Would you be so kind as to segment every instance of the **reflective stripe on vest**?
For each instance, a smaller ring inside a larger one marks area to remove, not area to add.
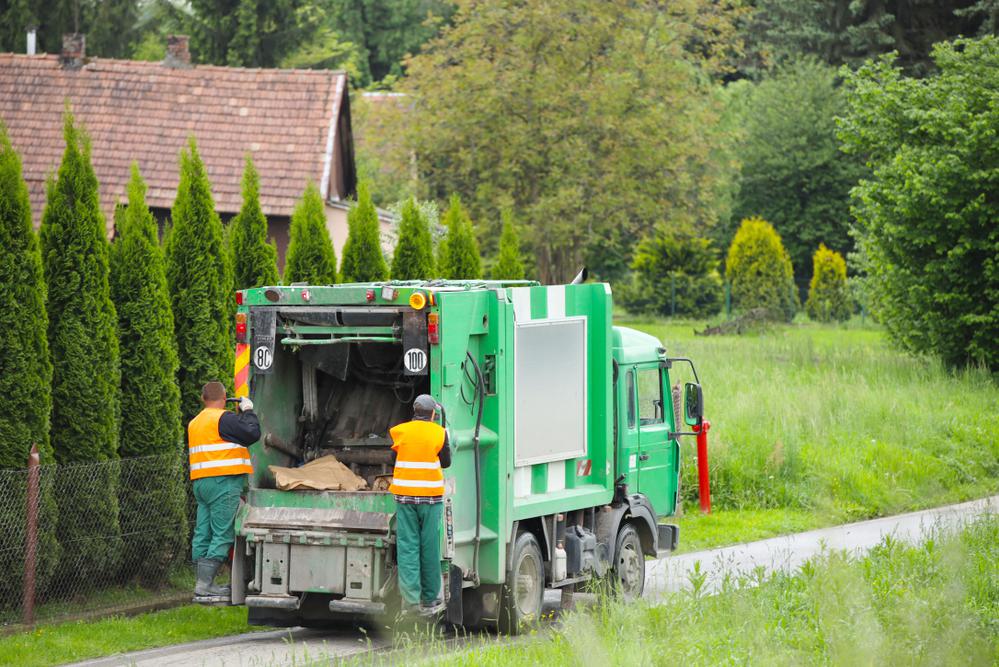
[[[189,423],[188,430],[190,476],[192,480],[208,477],[253,473],[249,451],[244,445],[225,441],[218,432],[218,424],[225,410],[213,408],[206,408]]]
[[[390,431],[393,442],[392,449],[397,452],[397,458],[389,491],[397,495],[422,496],[440,496],[444,494],[444,478],[438,455],[444,445],[445,430],[437,424],[429,421],[415,420],[394,426]]]

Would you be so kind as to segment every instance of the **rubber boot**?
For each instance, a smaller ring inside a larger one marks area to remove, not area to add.
[[[195,598],[223,598],[227,599],[231,597],[231,591],[229,586],[221,587],[215,585],[213,581],[215,575],[221,566],[222,560],[206,559],[201,559],[196,562],[196,575]]]

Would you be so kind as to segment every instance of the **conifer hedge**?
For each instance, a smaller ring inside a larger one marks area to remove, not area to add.
[[[851,317],[851,309],[848,294],[845,260],[840,253],[827,248],[824,244],[820,244],[813,257],[813,273],[810,284],[809,294],[805,307],[808,317],[817,321],[828,322],[833,320],[846,321]]]
[[[434,267],[433,246],[429,222],[411,197],[404,204],[401,211],[401,219],[398,231],[398,239],[394,252],[391,270],[392,280],[424,280],[434,277]]]
[[[340,272],[344,282],[360,282],[383,281],[388,279],[388,268],[383,255],[380,242],[380,228],[377,213],[371,198],[368,183],[362,182],[358,188],[358,203],[348,213],[348,237],[344,245],[342,263]]]
[[[492,270],[493,279],[510,280],[521,280],[525,278],[525,271],[520,252],[520,242],[517,227],[509,210],[504,210],[502,214],[502,229],[499,244],[499,252],[497,261]]]
[[[175,556],[180,553],[187,536],[185,481],[177,474],[181,467],[182,437],[180,414],[180,395],[176,380],[178,361],[163,254],[158,242],[156,221],[144,202],[146,189],[137,166],[133,164],[128,191],[128,204],[116,217],[117,235],[111,247],[110,277],[111,293],[117,311],[121,358],[121,415],[119,453],[122,458],[147,457],[130,462],[128,485],[120,495],[122,532],[126,535],[124,561],[129,573],[138,572],[143,582],[154,585],[163,581]],[[150,508],[155,508],[155,521],[150,521]]]
[[[276,247],[267,241],[268,226],[259,201],[260,178],[251,158],[248,154],[242,181],[242,194],[243,200],[241,210],[229,223],[229,243],[234,279],[234,290],[279,284]]]
[[[793,281],[792,263],[779,235],[768,222],[760,218],[748,218],[743,220],[729,248],[726,263],[726,278],[730,281],[733,307],[742,312],[758,308],[764,308],[771,312],[774,318],[792,320],[798,305],[797,291]]]
[[[0,376],[0,394],[3,398],[3,408],[0,412],[0,469],[21,469],[26,467],[32,444],[37,444],[42,464],[53,464],[53,453],[49,436],[52,368],[49,356],[42,262],[37,238],[33,230],[28,191],[22,176],[21,159],[12,146],[5,126],[0,121],[0,294],[4,295],[0,316],[0,347],[3,351]],[[51,476],[43,476],[40,493],[39,544],[36,577],[38,588],[43,591],[53,573],[60,551],[55,532],[56,512]],[[21,543],[24,523],[24,493],[23,476],[4,477],[4,484],[0,489],[5,501],[0,507],[0,538],[8,548]],[[13,599],[22,584],[24,553],[15,548],[0,549],[0,568],[6,575],[0,579],[0,599]]]
[[[326,223],[325,208],[318,187],[313,183],[309,183],[291,218],[290,239],[287,254],[284,276],[285,283],[303,282],[312,285],[336,284],[337,280],[337,264],[335,252]]]
[[[118,435],[120,370],[116,312],[110,297],[107,230],[98,197],[98,184],[90,159],[89,140],[67,111],[64,124],[65,150],[56,180],[50,180],[40,233],[44,272],[48,289],[48,341],[53,366],[51,436],[56,461],[61,465],[55,497],[59,507],[58,538],[66,551],[60,563],[60,576],[93,585],[107,580],[109,573],[115,572],[121,553],[118,498],[118,467],[92,465],[118,459]],[[88,464],[85,476],[72,468],[72,464]]]
[[[438,273],[443,278],[458,280],[478,279],[482,277],[481,260],[478,246],[471,221],[463,209],[458,195],[452,195],[448,209],[444,217],[444,224],[447,230],[446,235],[439,248]]]

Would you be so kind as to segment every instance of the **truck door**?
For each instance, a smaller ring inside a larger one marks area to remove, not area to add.
[[[674,487],[669,481],[674,469],[672,460],[673,448],[668,438],[670,428],[665,415],[666,405],[664,391],[663,370],[658,362],[635,365],[638,414],[639,442],[637,461],[638,469],[638,490],[647,497],[658,515],[670,514]]]

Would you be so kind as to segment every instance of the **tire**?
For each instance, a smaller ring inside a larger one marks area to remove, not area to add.
[[[611,573],[612,587],[616,594],[625,600],[630,601],[640,598],[644,590],[645,578],[645,558],[642,548],[640,536],[632,523],[623,523],[616,538],[615,555]]]
[[[538,542],[531,532],[520,532],[514,544],[510,570],[507,574],[506,583],[503,587],[498,617],[498,627],[501,632],[514,635],[523,632],[531,624],[540,619],[542,613],[543,597],[545,584],[543,558]]]

